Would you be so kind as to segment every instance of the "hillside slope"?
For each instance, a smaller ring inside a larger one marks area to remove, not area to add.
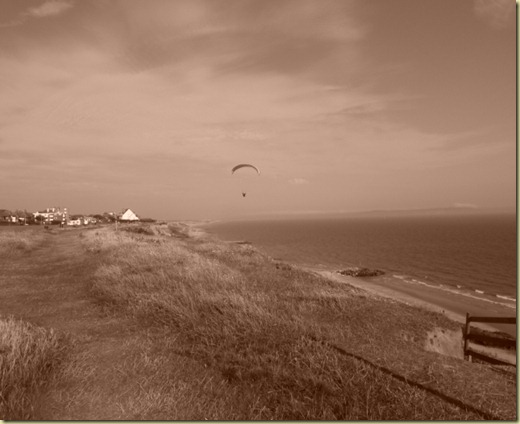
[[[5,300],[0,306],[0,319],[10,314],[60,335],[62,356],[42,376],[36,390],[27,394],[32,407],[29,417],[13,409],[3,418],[23,419],[222,420],[319,420],[445,420],[516,419],[516,374],[513,370],[466,362],[456,357],[460,326],[442,315],[378,297],[357,288],[304,271],[262,255],[249,245],[218,242],[184,224],[127,226],[117,232],[108,227],[85,230],[58,230],[34,235],[39,241],[3,256],[0,271],[0,288]]]

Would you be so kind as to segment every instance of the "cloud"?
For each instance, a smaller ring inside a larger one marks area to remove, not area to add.
[[[57,0],[51,0],[44,3],[40,6],[29,9],[26,13],[26,15],[34,17],[39,18],[58,15],[62,13],[72,7],[72,4],[67,1]]]
[[[100,2],[99,10],[103,10],[103,17],[85,22],[90,33],[103,40],[103,49],[109,47],[128,71],[135,72],[161,68],[187,60],[211,63],[214,71],[221,73],[265,73],[304,74],[319,79],[322,74],[334,74],[340,71],[329,65],[331,59],[347,65],[348,70],[342,69],[341,75],[355,66],[359,41],[367,35],[367,30],[355,12],[355,3],[348,0],[281,0],[275,2],[250,0],[223,0],[219,2],[203,0],[156,0],[152,2],[128,0]],[[113,16],[118,16],[117,22],[111,20]]]
[[[303,178],[294,178],[288,181],[290,182],[288,183],[298,185],[308,184],[309,182],[309,181]]]
[[[153,6],[144,1],[120,0],[113,2],[123,17],[132,26],[132,30],[142,34],[151,30],[171,32],[173,27],[182,37],[225,32],[234,34],[255,33],[275,33],[277,37],[284,36],[309,38],[315,37],[342,42],[363,38],[367,30],[351,16],[356,2],[345,0],[282,0],[274,2],[251,0],[224,0],[217,2],[210,0],[156,0],[152,2]]]
[[[30,18],[44,18],[52,16],[56,16],[63,13],[67,10],[74,6],[71,2],[63,0],[50,0],[45,2],[39,6],[27,9],[25,12],[19,14],[17,18],[10,20],[6,22],[0,23],[0,28],[6,28],[15,27],[23,24]]]
[[[475,0],[474,5],[474,10],[477,16],[478,16],[484,20],[490,25],[496,29],[502,29],[515,24],[515,11],[516,3],[511,0]]]

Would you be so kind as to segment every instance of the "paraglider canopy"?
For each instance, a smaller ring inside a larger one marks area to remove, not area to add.
[[[232,174],[237,170],[241,168],[248,167],[253,169],[257,171],[258,174],[260,174],[260,173],[259,169],[255,166],[250,164],[239,164],[235,166],[231,169]]]
[[[238,179],[241,189],[242,197],[246,197],[247,192],[251,185],[252,180],[249,179],[256,176],[256,178],[260,175],[260,171],[256,166],[249,164],[238,164],[232,168],[231,173],[233,175],[238,174],[238,177],[233,177]]]

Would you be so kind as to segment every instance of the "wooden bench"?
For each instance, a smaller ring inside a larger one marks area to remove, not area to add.
[[[469,342],[480,342],[491,344],[493,348],[511,349],[512,348],[516,349],[516,339],[504,338],[488,334],[471,333],[471,323],[485,323],[508,324],[516,325],[516,317],[493,317],[471,316],[467,312],[465,328],[463,335],[464,339],[464,357],[471,361],[475,358],[482,361],[494,364],[505,365],[515,365],[517,364],[506,361],[476,350],[470,346]]]

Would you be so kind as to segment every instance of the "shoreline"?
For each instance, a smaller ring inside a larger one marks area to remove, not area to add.
[[[282,261],[304,270],[320,275],[331,280],[352,285],[373,295],[387,298],[443,314],[454,321],[464,324],[466,320],[466,313],[476,316],[511,317],[516,317],[517,310],[515,301],[504,298],[498,298],[495,302],[490,296],[478,291],[465,293],[452,290],[447,290],[441,286],[434,286],[426,284],[408,282],[404,279],[394,277],[388,274],[376,277],[356,277],[342,275],[328,268],[288,261],[280,259]],[[516,326],[501,324],[479,324],[473,324],[480,328],[491,331],[500,331],[516,337],[517,333]],[[206,225],[198,225],[191,223],[190,227],[227,243],[237,243],[239,240],[226,240],[211,232]],[[265,249],[259,249],[275,260]],[[257,249],[259,248],[253,243],[247,242]]]
[[[425,309],[444,314],[449,318],[462,324],[466,322],[466,313],[476,316],[511,317],[516,315],[516,307],[509,307],[497,302],[491,302],[486,299],[473,296],[467,296],[459,293],[444,291],[432,286],[422,285],[413,285],[397,279],[386,279],[379,277],[369,278],[362,278],[350,276],[345,276],[333,271],[309,267],[301,267],[306,270],[320,275],[328,279],[342,283],[348,284],[365,291],[373,295],[387,298]],[[500,331],[517,337],[516,326],[496,324],[479,324],[478,327],[492,331]]]

